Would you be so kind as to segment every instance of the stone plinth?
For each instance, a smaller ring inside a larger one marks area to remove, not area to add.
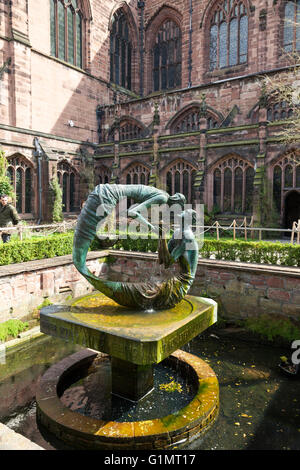
[[[137,400],[150,391],[153,383],[152,372],[152,365],[160,362],[205,330],[217,320],[217,304],[213,300],[196,297],[188,296],[172,309],[157,311],[144,311],[132,310],[121,306],[102,294],[97,293],[80,298],[64,306],[55,305],[43,308],[40,314],[40,324],[42,332],[108,354],[113,358],[112,365],[113,377],[112,381],[113,387],[112,392],[129,399]],[[126,380],[126,376],[130,376],[132,380]]]

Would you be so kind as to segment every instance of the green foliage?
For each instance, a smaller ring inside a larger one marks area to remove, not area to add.
[[[0,265],[4,265],[29,261],[34,260],[49,258],[66,255],[72,253],[73,239],[73,234],[66,233],[68,234],[61,234],[54,236],[44,237],[40,239],[32,239],[12,242],[0,245]]]
[[[52,202],[52,220],[54,223],[61,222],[63,219],[63,205],[62,201],[63,195],[62,189],[58,181],[57,177],[56,177],[51,180],[51,181],[50,185]]]
[[[250,318],[245,321],[245,326],[247,329],[264,337],[271,341],[278,339],[282,339],[291,342],[296,339],[300,338],[300,328],[293,324],[289,318],[274,318],[270,315],[265,314],[259,317],[254,317]]]
[[[14,338],[18,336],[18,334],[28,328],[28,323],[16,319],[12,319],[0,324],[0,341],[6,341],[9,337],[13,337]]]
[[[0,152],[0,193],[6,194],[9,196],[14,199],[15,198],[15,194],[14,193],[13,188],[10,182],[10,179],[7,174],[7,161],[4,153],[1,149]]]
[[[213,240],[204,240],[203,246],[200,246],[199,255],[203,259],[213,257],[218,260],[233,261],[263,264],[300,267],[300,245],[294,245],[286,243],[256,242],[251,241]],[[73,232],[57,234],[46,237],[41,237],[20,241],[20,240],[0,245],[0,265],[4,265],[28,261],[67,255],[72,253],[73,243]],[[112,248],[119,250],[156,253],[158,246],[157,238],[146,234],[144,238],[140,237],[134,239],[129,236],[124,239],[117,239]],[[105,248],[96,237],[91,246],[91,251],[103,250]]]
[[[39,310],[40,310],[45,307],[48,306],[52,305],[53,303],[47,298],[45,298],[43,302],[36,308]]]

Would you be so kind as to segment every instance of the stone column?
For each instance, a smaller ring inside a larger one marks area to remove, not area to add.
[[[262,226],[264,222],[263,206],[266,202],[264,192],[265,185],[266,181],[265,168],[266,146],[267,130],[267,121],[266,116],[267,112],[266,108],[259,108],[259,128],[258,132],[259,140],[259,150],[258,154],[256,158],[255,167],[254,187],[253,196],[253,210],[254,224],[257,226]]]

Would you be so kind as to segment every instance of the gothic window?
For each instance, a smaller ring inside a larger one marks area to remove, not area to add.
[[[191,204],[195,202],[194,186],[196,174],[196,170],[193,166],[186,162],[180,160],[173,164],[168,170],[166,176],[166,191],[170,194],[180,193],[185,195],[187,203]]]
[[[130,35],[128,22],[122,8],[113,15],[112,26],[110,34],[110,81],[127,89],[131,90],[131,79],[132,57],[132,44]]]
[[[146,185],[150,182],[149,181],[150,172],[148,168],[141,164],[134,164],[134,165],[130,167],[126,174],[126,184],[142,184]]]
[[[179,26],[172,20],[166,20],[161,26],[157,33],[153,50],[153,83],[154,91],[166,90],[176,88],[181,86],[181,49],[182,45],[181,30]]]
[[[120,141],[132,140],[141,138],[143,135],[143,129],[139,126],[136,124],[132,122],[126,122],[123,124],[121,124],[120,129]]]
[[[292,1],[287,1],[285,5],[284,14],[283,45],[285,52],[291,52],[295,50],[300,51],[300,0],[294,0]]]
[[[16,157],[9,161],[7,172],[12,186],[16,195],[16,208],[18,213],[23,214],[28,214],[32,212],[32,199],[33,171],[31,167],[20,157]]]
[[[201,117],[199,109],[195,108],[190,110],[182,116],[179,117],[174,123],[171,128],[171,134],[187,133],[190,132],[199,131],[200,127],[200,121]],[[219,127],[219,123],[217,119],[213,116],[207,116],[207,129],[213,129]]]
[[[63,161],[58,163],[58,168],[57,175],[60,186],[61,184],[63,195],[63,212],[74,212],[79,204],[76,204],[77,198],[77,193],[76,189],[78,186],[77,176],[77,172],[73,169],[69,163]]]
[[[248,18],[246,6],[242,0],[221,0],[214,11],[210,23],[210,43],[209,56],[210,70],[242,64],[247,62],[248,50]]]
[[[110,182],[110,170],[107,168],[103,166],[96,166],[95,169],[95,183],[96,185],[101,184],[105,184]]]
[[[244,160],[237,157],[231,157],[225,160],[224,160],[214,167],[213,174],[213,205],[223,212],[227,212],[239,214],[242,213],[251,213],[252,209],[253,184],[254,180],[254,169],[249,163]]]
[[[125,121],[121,121],[119,129],[119,137],[120,141],[134,140],[137,139],[142,138],[144,134],[144,129],[136,122],[128,120],[123,120]],[[115,138],[115,127],[113,126],[110,131],[108,137],[108,141],[112,142]]]
[[[267,117],[268,121],[272,121],[288,119],[292,117],[293,115],[293,109],[292,107],[288,107],[286,101],[280,101],[282,102],[271,104],[269,105],[267,111]]]
[[[273,199],[275,207],[279,213],[283,210],[284,198],[284,193],[293,189],[300,189],[300,158],[298,153],[292,153],[283,157],[274,165],[273,170]]]
[[[50,0],[50,33],[51,55],[78,67],[83,68],[83,15],[78,0]]]

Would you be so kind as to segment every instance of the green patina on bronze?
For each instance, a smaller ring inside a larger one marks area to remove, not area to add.
[[[184,229],[178,228],[167,245],[160,230],[159,247],[159,261],[168,267],[177,260],[180,266],[180,274],[173,274],[168,280],[135,283],[127,282],[116,282],[99,278],[90,272],[86,265],[86,259],[87,253],[99,227],[112,212],[120,201],[125,197],[132,200],[138,204],[128,209],[128,216],[137,219],[142,223],[147,225],[154,231],[159,231],[140,214],[143,209],[148,209],[153,205],[159,205],[166,204],[170,206],[177,203],[183,207],[185,197],[178,193],[172,196],[162,190],[153,187],[142,185],[126,185],[102,184],[97,186],[88,198],[79,217],[74,237],[73,254],[73,260],[76,267],[81,274],[98,290],[121,305],[133,308],[152,309],[158,310],[172,308],[184,298],[193,283],[197,268],[198,254],[198,245],[190,227],[185,224]],[[191,219],[194,212],[189,209],[181,214],[183,220],[187,218]],[[107,241],[101,241],[103,247],[107,248]],[[111,246],[116,242],[112,239]]]

